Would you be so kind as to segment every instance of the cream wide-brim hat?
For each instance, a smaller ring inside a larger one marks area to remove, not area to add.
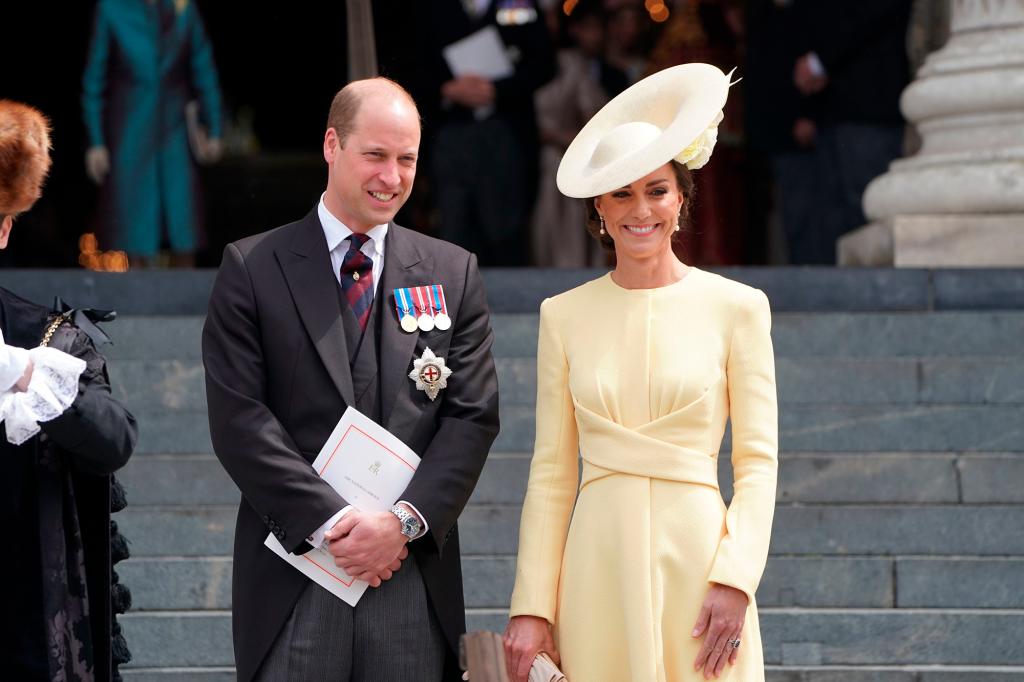
[[[702,63],[689,63],[668,68],[639,81],[608,102],[581,130],[563,155],[556,177],[558,189],[566,196],[576,198],[594,197],[630,184],[674,159],[692,169],[702,167],[709,158],[717,137],[717,129],[728,94],[729,77],[715,66]]]

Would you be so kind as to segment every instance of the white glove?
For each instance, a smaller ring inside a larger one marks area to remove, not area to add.
[[[11,390],[25,375],[29,362],[29,354],[27,350],[19,347],[5,345],[3,338],[2,331],[0,331],[0,394]]]
[[[85,162],[87,174],[92,181],[97,185],[101,185],[104,181],[110,170],[110,163],[109,152],[105,146],[92,146],[86,151]]]

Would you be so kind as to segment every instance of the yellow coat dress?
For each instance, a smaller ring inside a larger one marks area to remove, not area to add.
[[[622,289],[607,275],[542,303],[540,317],[536,442],[522,518],[511,615],[537,615],[552,622],[564,670],[571,682],[678,682],[704,679],[692,666],[702,642],[690,635],[711,582],[742,589],[750,597],[737,665],[726,666],[721,679],[745,682],[764,680],[762,650],[754,595],[767,558],[775,499],[777,463],[777,410],[769,304],[763,292],[692,267],[684,279],[660,289]],[[717,484],[717,457],[728,418],[732,420],[733,499],[727,510]]]

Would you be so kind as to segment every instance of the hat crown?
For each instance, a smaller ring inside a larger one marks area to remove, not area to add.
[[[632,183],[674,159],[692,169],[701,167],[712,152],[716,135],[709,128],[717,126],[729,89],[729,77],[714,65],[693,63],[674,66],[649,76],[630,87],[605,105],[583,128],[565,151],[556,176],[557,185],[565,196],[582,198],[597,196]],[[684,159],[676,158],[683,152]]]
[[[644,121],[634,121],[619,125],[607,132],[601,139],[595,148],[588,166],[589,170],[599,170],[646,146],[658,138],[663,133],[662,129],[655,125]]]

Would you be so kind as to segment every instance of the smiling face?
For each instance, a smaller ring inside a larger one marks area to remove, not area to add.
[[[329,168],[325,204],[329,211],[355,232],[364,233],[377,225],[391,221],[409,196],[414,181],[420,136],[419,114],[406,96],[386,91],[367,94],[362,99],[351,130],[343,141],[335,128],[328,128],[324,141],[324,156]]]
[[[616,255],[619,260],[626,259],[640,260],[660,256],[672,251],[671,243],[685,199],[670,161],[653,172],[629,185],[596,197],[593,204],[605,222],[605,229],[614,242]]]

